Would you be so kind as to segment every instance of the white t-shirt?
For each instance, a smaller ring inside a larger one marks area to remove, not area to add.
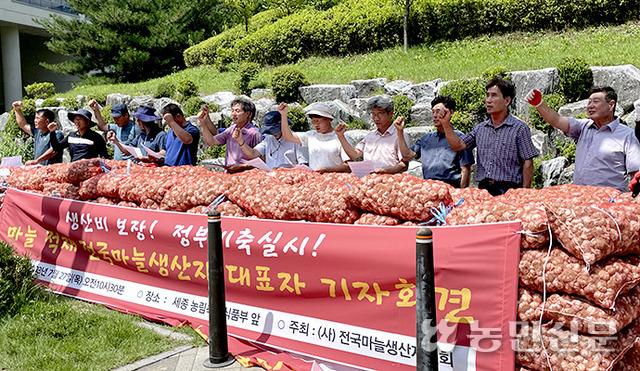
[[[314,130],[309,131],[297,134],[303,146],[308,147],[309,157],[309,166],[314,170],[320,167],[331,167],[339,165],[350,159],[348,156],[343,150],[336,133],[332,131],[326,134],[321,134]]]
[[[253,148],[265,157],[265,162],[269,168],[283,167],[291,167],[301,163],[307,163],[306,151],[304,151],[302,147],[295,143],[285,141],[282,137],[278,139],[271,135],[266,135],[264,140]]]

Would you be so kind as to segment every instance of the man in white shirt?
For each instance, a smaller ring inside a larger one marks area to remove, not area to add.
[[[342,147],[353,161],[362,156],[364,161],[372,161],[375,173],[386,174],[391,174],[403,172],[407,170],[407,163],[403,161],[402,153],[398,144],[398,133],[395,126],[392,125],[394,103],[391,97],[386,95],[372,97],[367,103],[367,107],[371,114],[377,129],[368,133],[354,148],[345,137],[346,126],[343,122],[337,126],[335,130]],[[406,141],[408,142],[409,138],[407,134],[403,133]]]

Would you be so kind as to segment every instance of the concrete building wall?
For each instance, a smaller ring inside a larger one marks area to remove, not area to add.
[[[0,66],[0,113],[9,110],[12,101],[20,99],[24,95],[23,87],[34,82],[53,82],[57,91],[64,91],[71,88],[71,83],[79,79],[66,75],[56,74],[40,66],[40,62],[56,63],[62,61],[65,57],[57,55],[49,51],[44,44],[48,37],[46,30],[34,20],[49,18],[50,14],[56,14],[67,18],[76,16],[58,10],[63,8],[64,2],[57,0],[0,0],[0,50],[2,62]]]

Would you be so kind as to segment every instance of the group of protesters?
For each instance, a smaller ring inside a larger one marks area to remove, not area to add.
[[[510,113],[509,107],[515,96],[515,86],[509,81],[497,76],[486,83],[485,106],[489,119],[473,127],[468,134],[453,129],[451,119],[457,104],[450,96],[437,96],[431,101],[433,122],[436,130],[425,134],[412,144],[405,130],[405,118],[394,118],[394,101],[386,94],[368,99],[367,108],[376,127],[354,146],[345,135],[346,125],[338,121],[327,104],[314,103],[305,111],[314,129],[303,132],[292,132],[287,103],[280,103],[275,111],[268,112],[259,130],[255,125],[256,107],[249,99],[237,98],[231,104],[232,126],[220,131],[210,117],[208,105],[204,105],[198,114],[204,140],[209,146],[226,145],[226,170],[232,173],[254,168],[253,160],[261,157],[267,168],[306,166],[317,172],[349,172],[349,162],[361,159],[370,162],[374,173],[391,174],[407,171],[409,160],[420,159],[424,179],[440,180],[456,187],[466,187],[470,185],[471,164],[477,163],[476,177],[479,187],[499,196],[512,188],[531,187],[534,167],[532,159],[538,155],[527,124]],[[177,104],[168,104],[162,110],[162,117],[156,116],[153,106],[141,105],[131,117],[125,104],[115,104],[110,114],[116,124],[107,124],[101,115],[98,103],[93,99],[88,105],[92,112],[82,109],[67,114],[78,130],[65,137],[57,129],[54,112],[43,108],[36,112],[34,124],[29,125],[21,112],[21,102],[13,102],[18,126],[34,138],[34,159],[25,163],[29,165],[61,162],[63,149],[68,148],[72,161],[85,158],[107,157],[107,148],[103,136],[90,128],[95,124],[115,146],[114,160],[129,159],[172,166],[196,164],[200,130],[188,121]],[[609,186],[621,190],[634,186],[640,177],[640,144],[633,130],[622,123],[615,114],[617,94],[610,86],[590,90],[587,107],[588,119],[564,118],[544,103],[541,92],[534,89],[527,94],[526,100],[537,109],[545,121],[577,141],[574,183],[582,185]],[[640,122],[640,99],[635,102],[636,120]],[[162,119],[170,129],[165,133],[160,124]],[[131,147],[141,149],[135,157]],[[473,152],[476,147],[476,160]]]

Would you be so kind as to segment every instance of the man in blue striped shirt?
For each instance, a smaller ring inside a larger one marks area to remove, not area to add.
[[[503,194],[510,188],[531,188],[533,172],[533,160],[538,154],[532,142],[529,127],[521,120],[511,115],[508,108],[515,95],[515,87],[509,80],[505,80],[500,77],[495,77],[486,84],[486,92],[485,103],[490,119],[477,125],[468,133],[460,137],[454,132],[450,122],[452,111],[446,109],[442,111],[442,122],[446,137],[453,150],[458,151],[477,147],[477,178],[480,188],[485,189],[494,196]]]

